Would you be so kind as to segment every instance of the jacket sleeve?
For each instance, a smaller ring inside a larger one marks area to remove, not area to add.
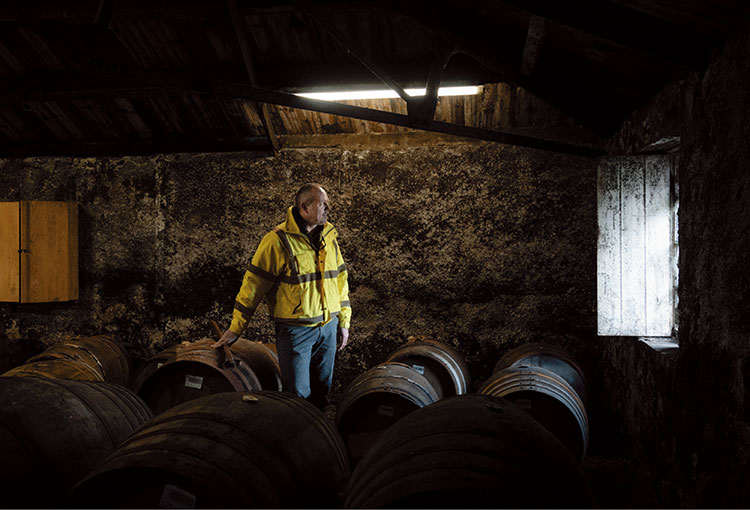
[[[284,269],[285,257],[277,235],[273,232],[269,232],[261,241],[244,275],[241,287],[236,297],[230,330],[239,335],[244,331],[255,310],[264,297],[276,284],[278,278]]]
[[[337,242],[335,240],[337,249],[337,261],[339,272],[337,279],[338,283],[340,306],[341,309],[339,317],[339,327],[346,328],[350,327],[352,311],[349,299],[348,272]]]

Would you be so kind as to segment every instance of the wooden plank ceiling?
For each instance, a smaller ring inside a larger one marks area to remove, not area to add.
[[[575,153],[597,153],[602,138],[614,132],[626,117],[671,81],[704,69],[712,52],[750,21],[750,5],[744,0],[527,0],[379,1],[109,0],[25,0],[0,3],[0,156],[114,154],[186,151],[275,150],[293,136],[350,133],[397,133],[417,129]],[[301,91],[427,87],[427,97],[325,103],[292,95]],[[437,85],[482,85],[479,95],[434,98]]]

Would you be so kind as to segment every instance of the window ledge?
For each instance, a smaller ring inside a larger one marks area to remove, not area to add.
[[[645,344],[655,351],[666,354],[676,354],[680,348],[676,338],[672,337],[638,337],[639,341]]]

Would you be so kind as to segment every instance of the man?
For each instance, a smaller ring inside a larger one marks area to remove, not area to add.
[[[270,314],[275,323],[277,349],[281,371],[283,390],[307,399],[320,408],[325,404],[325,398],[331,386],[336,348],[337,334],[341,341],[340,350],[348,343],[351,312],[348,294],[348,273],[337,242],[338,233],[327,220],[330,209],[327,193],[319,184],[304,184],[297,193],[294,206],[288,208],[286,221],[277,226],[262,239],[244,275],[242,286],[236,298],[231,325],[212,347],[231,345],[242,333],[260,301],[266,296]]]

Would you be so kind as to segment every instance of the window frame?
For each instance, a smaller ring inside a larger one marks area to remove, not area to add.
[[[677,344],[678,315],[679,235],[678,229],[679,191],[677,176],[678,154],[676,150],[669,153],[607,156],[600,158],[597,171],[597,336],[636,337],[658,349]]]

